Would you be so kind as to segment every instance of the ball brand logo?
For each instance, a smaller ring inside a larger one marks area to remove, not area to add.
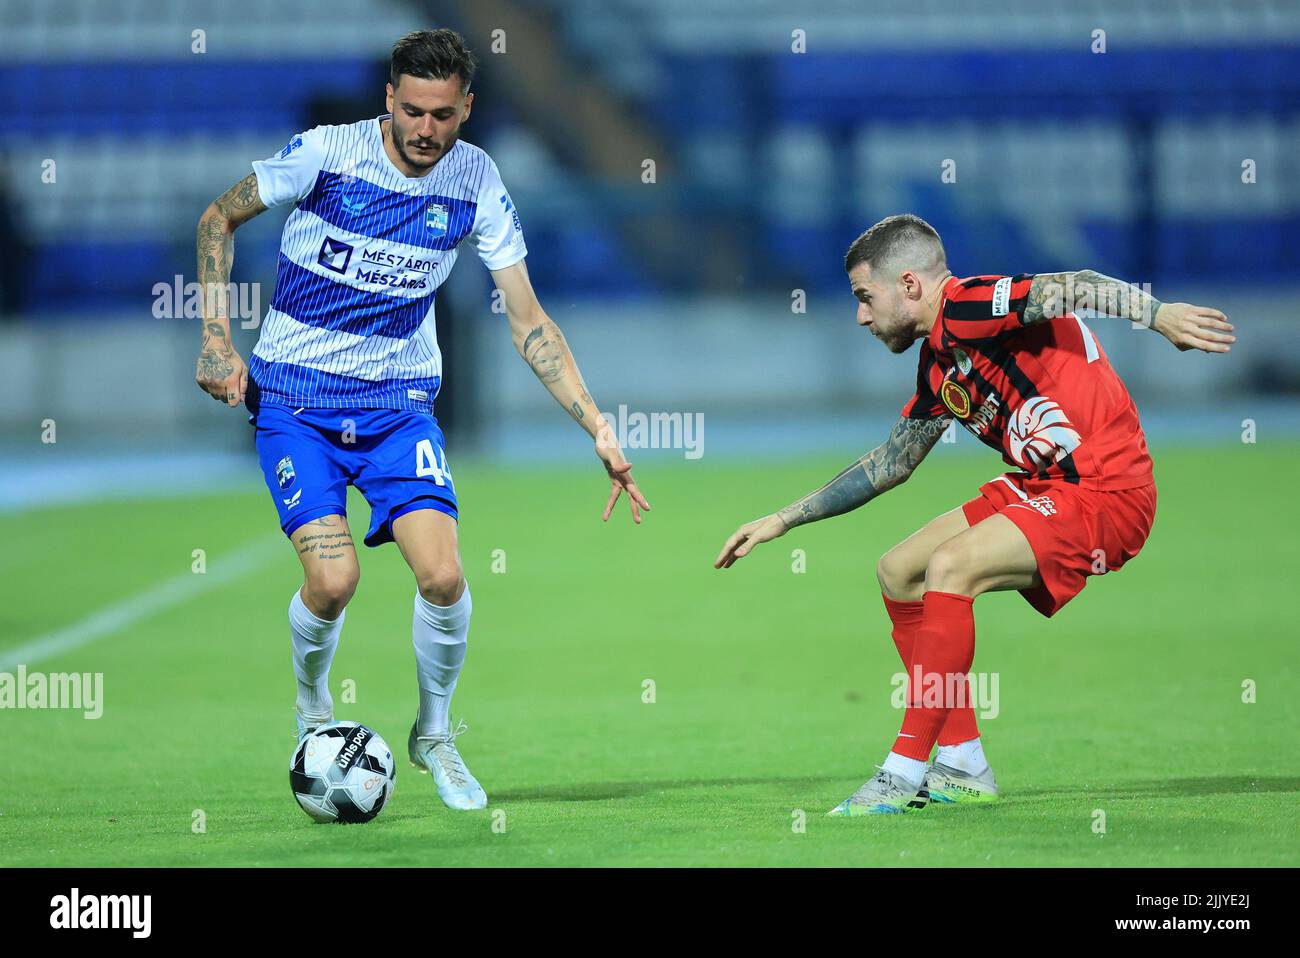
[[[346,771],[352,765],[364,746],[371,734],[368,729],[361,727],[356,730],[348,744],[341,750],[336,758],[335,763],[340,770]]]
[[[964,420],[970,416],[971,410],[971,400],[969,394],[961,385],[951,380],[945,380],[940,389],[940,398],[946,407],[958,418]]]
[[[1007,430],[1007,449],[1012,459],[1027,471],[1038,471],[1072,453],[1081,443],[1081,436],[1070,422],[1058,403],[1046,396],[1036,396],[1027,400],[1013,412]]]

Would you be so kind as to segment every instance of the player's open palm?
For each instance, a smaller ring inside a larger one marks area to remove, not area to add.
[[[779,516],[773,514],[745,524],[729,537],[715,562],[715,568],[723,569],[731,567],[737,560],[749,554],[756,545],[778,538],[787,531],[787,526]]]
[[[196,381],[200,388],[217,400],[234,408],[244,401],[247,389],[248,369],[242,357],[231,347],[223,350],[204,345],[197,362]]]
[[[1180,350],[1196,349],[1211,353],[1227,353],[1235,339],[1233,327],[1220,310],[1184,303],[1164,303],[1158,309],[1152,326],[1172,342]]]

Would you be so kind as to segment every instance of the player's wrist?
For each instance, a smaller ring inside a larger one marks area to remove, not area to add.
[[[592,438],[598,451],[603,453],[603,458],[608,458],[611,462],[624,460],[622,449],[612,426],[600,415],[591,425],[590,430]]]

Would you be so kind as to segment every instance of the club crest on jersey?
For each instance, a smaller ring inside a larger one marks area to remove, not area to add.
[[[440,203],[431,203],[426,210],[425,225],[434,238],[441,238],[447,235],[449,224],[449,209],[447,205]]]
[[[279,155],[279,159],[285,159],[293,152],[302,146],[302,138],[300,134],[294,136],[282,150]]]
[[[958,418],[964,420],[970,416],[971,410],[971,399],[969,393],[959,384],[951,380],[945,380],[940,389],[940,399],[949,410]]]
[[[966,352],[959,348],[954,348],[953,352],[957,367],[962,375],[969,375],[972,368],[972,361]]]
[[[276,477],[280,489],[285,490],[294,482],[296,475],[292,461],[291,456],[285,456],[277,463],[276,470]]]

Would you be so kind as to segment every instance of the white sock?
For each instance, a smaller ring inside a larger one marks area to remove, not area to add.
[[[977,737],[971,740],[950,746],[939,746],[936,761],[948,766],[972,775],[980,775],[989,768],[983,749],[981,739]]]
[[[429,735],[448,730],[450,703],[467,650],[467,638],[472,606],[470,593],[467,584],[462,595],[452,606],[442,607],[428,602],[417,592],[414,603],[413,638],[420,695],[420,704],[417,722],[417,735]]]
[[[919,787],[924,779],[927,763],[922,761],[899,755],[891,750],[881,767],[886,771],[898,776]]]
[[[332,714],[332,701],[328,688],[328,675],[346,613],[342,612],[336,620],[330,621],[318,618],[303,603],[300,592],[296,592],[289,605],[289,621],[291,626],[294,669],[298,684],[297,707],[309,715],[320,716]]]

